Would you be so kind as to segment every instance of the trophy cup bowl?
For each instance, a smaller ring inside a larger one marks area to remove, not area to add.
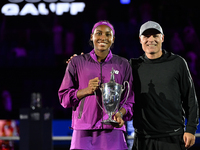
[[[118,124],[118,122],[112,119],[112,115],[115,113],[119,106],[119,104],[121,97],[121,93],[123,92],[122,85],[121,85],[117,83],[113,83],[109,82],[110,83],[106,83],[102,84],[102,88],[100,88],[100,89],[102,93],[102,99],[103,107],[105,111],[109,116],[110,117],[106,120],[102,121],[102,123],[107,124]]]
[[[118,109],[119,105],[121,99],[121,95],[124,90],[123,87],[123,85],[116,83],[114,79],[114,73],[115,71],[112,67],[111,77],[110,81],[106,83],[103,83],[100,88],[102,95],[102,101],[103,107],[101,106],[96,98],[98,104],[103,111],[107,114],[108,114],[109,118],[107,120],[103,120],[102,123],[104,124],[111,125],[115,125],[119,124],[118,122],[112,119],[112,116],[118,111],[116,110],[120,110],[122,107],[125,103],[128,97],[130,88],[128,81],[124,81],[124,88],[126,82],[128,85],[128,90],[126,99],[123,104],[120,108],[120,109]],[[96,92],[95,95],[96,97]]]

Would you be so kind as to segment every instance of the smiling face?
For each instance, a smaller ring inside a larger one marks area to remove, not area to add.
[[[94,31],[92,35],[91,33],[91,41],[93,41],[94,49],[96,54],[102,52],[109,54],[108,53],[111,46],[114,42],[114,39],[113,32],[110,27],[109,27],[106,25],[99,25],[101,26],[97,26]]]
[[[158,32],[157,30],[153,29],[148,29],[150,30],[146,30],[140,37],[140,42],[142,45],[142,47],[146,55],[149,59],[154,59],[159,58],[162,54],[162,44],[164,41],[164,35]]]

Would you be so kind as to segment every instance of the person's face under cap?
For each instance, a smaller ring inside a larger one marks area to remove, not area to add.
[[[144,31],[143,32],[139,38],[140,38],[140,42],[142,45],[142,47],[147,57],[151,59],[160,57],[162,54],[162,44],[164,41],[164,35],[157,30],[158,29],[151,28],[149,29],[148,29]]]

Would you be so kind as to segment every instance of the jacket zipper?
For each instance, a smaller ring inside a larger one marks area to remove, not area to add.
[[[102,77],[102,63],[100,63],[100,76],[101,80],[100,81],[100,85],[98,86],[101,86],[102,82],[103,84]],[[102,120],[103,122],[103,110],[101,112],[102,116]],[[104,129],[103,124],[104,123],[100,124],[102,125],[102,129]]]

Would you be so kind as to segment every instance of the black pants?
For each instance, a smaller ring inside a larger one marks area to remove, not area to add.
[[[173,136],[158,138],[143,138],[135,136],[132,150],[186,150],[185,145],[183,139],[183,135],[179,135],[177,136]]]

